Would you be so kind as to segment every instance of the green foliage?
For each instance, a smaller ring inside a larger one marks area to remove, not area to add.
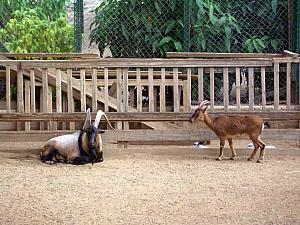
[[[185,43],[190,43],[190,51],[219,52],[274,52],[281,51],[287,47],[287,21],[288,1],[282,0],[249,1],[239,0],[234,1],[226,0],[190,0],[190,16],[189,21],[190,35],[185,35],[185,37],[190,36],[191,39]],[[151,57],[164,56],[167,51],[183,51],[184,27],[183,28],[184,15],[184,5],[182,0],[146,0],[142,1],[134,0],[103,0],[95,11],[96,17],[91,30],[90,41],[97,44],[101,53],[107,44],[111,44],[111,49],[114,57]]]
[[[183,35],[183,10],[177,10],[182,8],[182,1],[173,0],[166,2],[162,0],[148,0],[144,1],[130,0],[126,1],[112,0],[107,0],[102,2],[96,10],[96,18],[92,25],[92,30],[90,36],[91,43],[97,43],[100,51],[103,51],[106,44],[110,44],[113,55],[119,57],[129,57],[146,56],[149,54],[159,56],[164,56],[167,51],[182,51]]]
[[[17,10],[22,11],[20,12],[31,10],[29,9],[34,9],[37,13],[39,18],[44,19],[50,20],[52,21],[57,19],[66,15],[66,7],[64,7],[72,1],[70,0],[0,0],[0,20],[2,23],[2,27],[7,23],[10,18],[11,20],[11,15]]]
[[[11,51],[19,53],[36,52],[68,52],[73,51],[74,40],[73,27],[68,24],[66,17],[60,17],[53,21],[44,20],[39,17],[39,12],[33,9],[25,11],[16,10],[13,14],[13,18],[9,20],[4,29],[0,29],[0,38],[5,44],[7,48]]]
[[[267,36],[260,38],[256,36],[252,36],[251,38],[247,39],[245,43],[245,47],[248,53],[249,52],[255,52],[262,53],[269,45],[275,50],[277,50],[278,45],[277,40],[273,39],[271,39]]]

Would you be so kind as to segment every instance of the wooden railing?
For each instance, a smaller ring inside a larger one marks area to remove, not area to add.
[[[194,79],[198,85],[198,101],[204,100],[204,78],[207,77],[209,81],[209,88],[210,112],[214,115],[221,113],[259,113],[266,118],[271,117],[275,120],[284,118],[299,120],[298,112],[293,113],[298,107],[300,95],[292,83],[292,66],[299,67],[299,57],[293,54],[245,55],[223,55],[219,57],[206,55],[196,58],[136,59],[132,58],[128,59],[113,58],[107,59],[92,59],[88,57],[81,61],[80,56],[68,56],[77,59],[57,60],[20,60],[8,59],[3,57],[24,57],[20,55],[12,55],[6,54],[0,59],[0,64],[3,68],[2,73],[6,79],[6,101],[5,108],[1,108],[0,121],[13,122],[18,122],[17,130],[30,130],[33,122],[40,122],[40,129],[52,130],[61,129],[75,130],[74,122],[83,121],[84,113],[76,114],[75,111],[84,112],[87,107],[91,107],[94,114],[99,108],[108,113],[110,119],[116,122],[116,128],[129,130],[129,122],[142,122],[151,128],[158,129],[152,122],[186,122],[192,107],[192,93],[191,84]],[[240,79],[241,69],[248,71],[248,84],[249,102],[246,106],[240,102]],[[216,91],[215,78],[216,73],[223,75],[223,100],[222,107],[215,105],[214,96]],[[266,71],[272,72],[274,90],[272,103],[267,103],[266,88]],[[255,103],[254,73],[260,73],[261,86],[261,105]],[[229,76],[234,76],[236,86],[235,93],[236,99],[235,104],[229,101]],[[16,77],[17,105],[16,109],[12,108],[11,83]],[[281,90],[279,77],[284,75],[286,80],[285,99],[281,99],[280,94]],[[292,93],[297,95],[297,101],[292,101]],[[60,128],[55,125],[56,121],[65,125]],[[284,65],[285,70],[280,72],[279,65]],[[45,121],[51,122],[55,126],[45,125]],[[282,111],[286,114],[271,114]],[[39,55],[43,58],[55,56]],[[25,57],[35,57],[30,54]],[[300,76],[298,72],[293,76]],[[65,54],[60,57],[67,57]],[[40,96],[37,102],[36,97]],[[21,124],[25,122],[25,126]]]

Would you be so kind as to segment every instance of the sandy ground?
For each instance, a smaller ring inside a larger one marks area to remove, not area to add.
[[[34,145],[27,144],[23,147],[30,151],[11,151],[7,146],[8,152],[4,147],[0,148],[0,203],[0,224],[150,224],[289,224],[300,224],[300,149],[281,147],[267,151],[265,163],[258,163],[245,161],[251,150],[244,149],[236,149],[239,157],[234,161],[229,160],[227,154],[222,162],[214,160],[217,154],[216,145],[212,144],[212,149],[195,150],[190,146],[177,147],[173,146],[139,146],[126,149],[118,149],[113,147],[105,152],[105,161],[101,164],[77,166],[64,164],[48,165],[41,163],[37,158]],[[227,145],[225,152],[229,153]]]

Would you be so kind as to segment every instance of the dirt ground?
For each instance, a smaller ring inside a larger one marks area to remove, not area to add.
[[[218,153],[217,144],[213,142],[210,149],[197,150],[189,146],[133,146],[126,149],[118,149],[113,146],[107,146],[104,162],[99,164],[77,166],[65,164],[47,165],[40,162],[37,157],[37,145],[31,144],[0,146],[0,203],[0,224],[109,224],[232,224],[281,224],[300,224],[300,149],[293,145],[276,145],[276,149],[267,150],[265,162],[259,163],[246,161],[247,157],[251,151],[245,147],[248,143],[244,142],[240,145],[243,149],[237,148],[238,159],[230,161],[227,153],[223,161],[214,161]],[[227,144],[224,152],[229,153]]]

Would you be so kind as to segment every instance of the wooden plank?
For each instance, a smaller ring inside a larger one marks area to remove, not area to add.
[[[165,68],[161,68],[161,73],[160,90],[160,112],[165,112],[166,110],[166,97],[165,88],[166,86],[165,81],[166,83],[165,76],[165,72],[166,74]]]
[[[253,67],[249,67],[248,70],[248,80],[249,96],[249,109],[250,111],[254,111],[254,69]]]
[[[236,104],[236,108],[239,113],[241,104],[240,92],[241,88],[240,73],[240,68],[238,67],[236,67],[236,72],[235,70],[236,77],[235,86],[236,84],[235,94]]]
[[[142,112],[142,93],[141,78],[140,68],[138,68],[136,69],[136,73],[137,89],[137,110],[138,112]]]
[[[86,111],[86,94],[85,77],[85,69],[80,69],[80,93],[81,107],[81,111],[84,112]]]
[[[123,85],[122,72],[121,68],[117,68],[117,112],[124,112],[123,107],[122,101],[122,97]],[[122,130],[122,122],[118,121],[117,124],[116,128],[120,130]]]
[[[186,88],[185,90],[186,94],[185,103],[186,107],[185,108],[185,112],[189,112],[191,109],[191,91],[192,93],[191,88],[191,68],[187,68],[187,75]]]
[[[72,69],[67,69],[67,101],[68,105],[67,110],[69,113],[73,112],[74,105],[73,104],[74,100],[73,99],[73,93],[72,76]],[[70,124],[69,122],[69,128],[70,130],[74,130],[75,129],[75,125],[72,121]]]
[[[103,143],[130,142],[151,142],[162,143],[172,141],[190,141],[192,142],[200,139],[207,140],[218,140],[218,137],[211,131],[207,129],[189,130],[179,130],[175,132],[171,130],[149,130],[108,130],[102,135]],[[64,131],[55,131],[51,132],[39,131],[26,131],[28,132],[12,131],[8,132],[4,131],[0,131],[0,142],[45,142],[51,138],[57,136],[65,134],[69,134],[72,132]],[[300,133],[300,129],[265,129],[262,134],[262,140],[299,140]],[[245,134],[236,139],[250,140]]]
[[[107,112],[106,115],[110,121],[119,121],[144,122],[148,121],[157,122],[162,122],[167,121],[172,122],[177,121],[181,121],[183,122],[188,121],[192,114],[193,113],[184,113],[164,112],[166,113],[156,112],[151,113],[149,112],[123,112]],[[0,113],[0,122],[31,121],[52,121],[63,122],[61,121],[70,122],[83,122],[85,118],[85,112],[77,112],[69,113],[65,112],[63,113]],[[218,112],[210,113],[210,116],[213,117],[225,115],[227,116],[246,115],[256,115],[260,116],[263,120],[268,121],[300,120],[300,111],[288,111],[260,112],[256,112],[231,112],[227,113],[223,112]],[[95,118],[97,112],[93,112],[91,117]]]
[[[281,54],[263,53],[216,53],[198,52],[167,52],[166,55],[166,57],[171,58],[269,58],[280,57],[284,56]]]
[[[53,60],[49,61],[41,60],[14,60],[21,63],[22,68],[79,68],[102,67],[117,68],[140,67],[149,68],[160,67],[182,67],[186,68],[191,67],[238,67],[236,66],[245,67],[250,67],[271,66],[273,61],[270,59],[242,59],[236,58],[235,60],[229,59],[176,59],[154,58],[127,58],[105,58],[107,59],[91,60]],[[0,64],[8,61],[6,60],[4,62],[0,60]]]
[[[123,71],[123,78],[124,82],[123,85],[124,83],[123,90],[123,96],[124,112],[128,112],[129,107],[128,96],[128,68],[124,68]],[[123,124],[123,129],[125,130],[129,130],[129,125],[128,121],[124,121]]]
[[[173,74],[174,72],[173,80],[174,84],[173,82],[173,100],[174,108],[174,112],[179,112],[179,95],[178,78],[178,68],[174,67],[176,68],[173,68]]]
[[[109,74],[108,68],[104,68],[104,90],[105,94],[104,99],[104,111],[107,112],[109,111],[109,105],[108,107],[109,98],[108,100],[109,96],[108,94],[109,92],[109,87],[108,72]]]
[[[228,73],[228,69],[229,68],[225,67],[223,69],[223,95],[224,107],[224,111],[227,112],[228,112],[229,106],[229,84]]]
[[[24,98],[25,104],[25,113],[30,113],[30,82],[26,80],[25,83],[25,100]],[[25,122],[25,131],[29,131],[30,129],[30,122]]]
[[[277,62],[275,63],[274,64],[274,110],[279,110],[279,87],[280,89],[279,84],[279,63]]]
[[[31,103],[30,101],[31,105],[30,106],[31,110],[29,111],[34,112],[36,111],[35,90],[35,73],[33,69],[31,69],[30,72],[30,85],[31,91],[30,89],[31,99]],[[56,94],[56,95],[58,99],[58,94]]]
[[[287,63],[287,69],[286,73],[287,77],[286,79],[287,85],[286,89],[287,93],[285,94],[287,94],[286,99],[286,110],[290,110],[291,108],[291,63]]]
[[[210,69],[210,111],[213,112],[214,110],[214,69],[212,66]]]
[[[203,68],[201,67],[199,68],[198,69],[198,101],[199,103],[203,101],[204,99],[203,89],[204,85],[203,74]]]
[[[62,70],[58,69],[56,71],[56,112],[60,113],[61,111],[62,113],[62,95],[61,78],[61,71]]]
[[[23,71],[22,69],[18,69],[17,74],[17,112],[23,113],[24,111],[23,94]],[[21,130],[22,128],[22,123],[18,122],[17,123],[17,130]]]
[[[148,68],[148,80],[149,84],[148,87],[149,107],[149,112],[153,112],[155,111],[154,106],[154,94],[153,77],[153,68]]]
[[[97,103],[97,90],[98,92],[97,83],[97,70],[98,69],[94,68],[92,70],[92,110],[93,112],[97,112],[98,108]],[[107,107],[107,102],[105,102],[105,106],[107,109],[108,105]],[[108,88],[107,91],[105,94],[108,96]]]
[[[48,100],[49,102],[48,95],[48,73],[46,68],[43,68],[42,71],[42,84],[43,100],[43,106],[42,108],[43,112],[48,112],[48,103],[49,105]]]
[[[135,79],[128,79],[128,86],[137,86],[137,80]],[[165,80],[165,86],[173,86],[173,76],[171,81],[171,79],[169,79]],[[149,80],[143,79],[142,78],[140,82],[142,86],[148,86],[149,84]],[[160,86],[161,84],[161,79],[154,79],[153,82],[153,86]],[[99,80],[99,77],[97,81],[97,86],[104,86],[105,84],[103,80]],[[93,85],[93,81],[89,79],[86,79],[86,84],[87,86],[91,86]],[[109,80],[108,82],[108,86],[113,86],[115,82],[115,80]],[[183,81],[185,80],[180,80],[179,78],[178,83],[179,85],[183,85]],[[113,96],[113,94],[110,95]],[[112,91],[111,92],[112,94]]]
[[[261,67],[261,83],[262,99],[262,110],[265,111],[266,109],[266,89],[265,74],[265,67]]]
[[[10,66],[6,66],[6,112],[11,112],[11,88],[10,83],[11,83],[10,79],[11,73],[11,68]]]
[[[47,112],[50,112],[51,114],[52,110],[52,97],[53,87],[49,85],[48,88],[48,101]],[[53,130],[54,128],[54,122],[52,121],[48,121],[48,130]]]

